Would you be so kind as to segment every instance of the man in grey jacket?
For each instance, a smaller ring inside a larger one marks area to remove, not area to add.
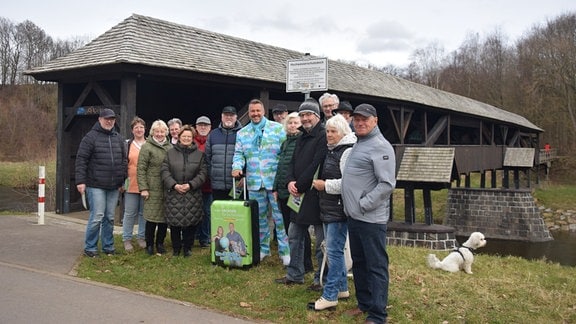
[[[393,148],[381,133],[378,127],[378,119],[376,109],[370,104],[359,104],[353,112],[353,122],[358,140],[352,149],[346,164],[342,178],[342,195],[345,213],[348,217],[348,224],[350,247],[353,263],[353,272],[358,308],[348,312],[352,315],[363,313],[368,313],[366,323],[385,323],[387,316],[386,308],[388,299],[389,274],[388,269],[388,256],[386,250],[386,236],[387,224],[390,214],[390,197],[395,187],[395,153]]]

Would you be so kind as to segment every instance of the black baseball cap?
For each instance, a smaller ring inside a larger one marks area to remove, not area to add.
[[[354,110],[353,115],[361,115],[365,117],[369,117],[374,116],[372,117],[377,117],[377,113],[375,107],[369,104],[359,104]]]

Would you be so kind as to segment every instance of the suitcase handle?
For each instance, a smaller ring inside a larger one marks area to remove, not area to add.
[[[247,186],[246,179],[244,179],[243,184],[243,196],[244,200],[247,200]],[[233,189],[234,187],[233,194],[233,199],[237,199],[236,194],[236,179],[235,177],[231,177],[233,178]],[[239,178],[242,179],[242,176]]]

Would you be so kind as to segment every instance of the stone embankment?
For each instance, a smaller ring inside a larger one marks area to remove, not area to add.
[[[545,223],[550,231],[563,231],[576,232],[576,211],[571,209],[565,210],[553,210],[544,206],[540,206],[539,209],[541,213]]]

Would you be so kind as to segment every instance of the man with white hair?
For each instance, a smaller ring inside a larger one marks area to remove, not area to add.
[[[395,153],[393,147],[384,137],[378,127],[378,116],[375,107],[369,104],[359,104],[353,112],[353,120],[357,142],[351,150],[343,172],[341,186],[344,211],[348,218],[348,225],[350,248],[353,264],[354,285],[356,290],[357,308],[347,313],[351,315],[368,312],[366,323],[386,323],[389,281],[388,256],[386,249],[386,237],[387,225],[390,215],[390,197],[396,185],[395,170]]]
[[[322,124],[323,124],[334,115],[334,110],[338,108],[340,100],[336,94],[324,93],[318,100],[324,116],[322,120]]]

